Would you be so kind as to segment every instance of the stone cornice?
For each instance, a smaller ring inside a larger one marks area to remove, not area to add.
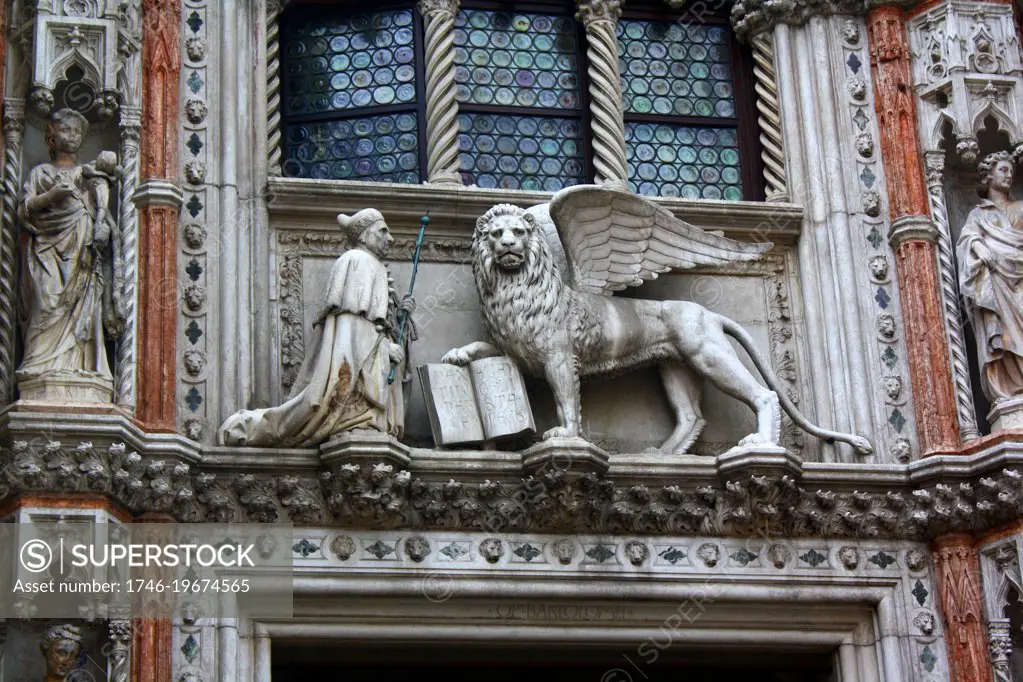
[[[0,504],[24,494],[44,492],[103,494],[132,513],[167,512],[184,522],[278,522],[345,527],[573,533],[635,533],[653,535],[742,536],[755,532],[787,537],[884,538],[920,541],[955,531],[977,535],[1020,518],[1023,501],[1023,433],[998,435],[971,446],[972,455],[940,455],[906,465],[848,465],[801,462],[791,454],[775,465],[762,458],[724,472],[715,458],[688,456],[648,461],[651,455],[615,455],[606,476],[547,468],[527,477],[514,464],[515,453],[496,453],[492,465],[484,453],[413,449],[407,471],[372,459],[327,463],[318,451],[239,448],[204,448],[177,436],[149,436],[121,416],[6,413],[0,416],[0,438],[9,445],[0,454]]]
[[[432,223],[429,233],[432,237],[472,235],[477,218],[497,203],[510,203],[525,207],[549,201],[553,193],[512,190],[492,190],[473,187],[442,185],[399,185],[379,183],[283,178],[271,178],[265,194],[272,224],[283,230],[293,223],[304,231],[314,227],[336,232],[336,214],[371,207],[381,210],[395,234],[417,234],[420,216],[429,209]],[[652,198],[656,203],[670,210],[681,219],[708,230],[722,230],[727,236],[739,239],[761,238],[779,243],[793,243],[800,234],[803,211],[800,205],[778,202],[732,202]]]
[[[731,13],[731,23],[738,37],[745,41],[758,34],[772,29],[779,24],[801,25],[806,23],[811,17],[844,14],[864,16],[872,9],[883,6],[890,6],[907,8],[919,4],[914,0],[785,0],[780,2],[773,0],[738,0],[733,6]]]

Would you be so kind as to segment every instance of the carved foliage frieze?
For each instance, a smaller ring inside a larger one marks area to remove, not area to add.
[[[344,464],[305,473],[233,472],[219,468],[215,472],[168,457],[144,457],[117,443],[103,449],[86,442],[70,448],[57,442],[31,443],[20,441],[0,453],[0,500],[31,491],[104,493],[135,514],[158,512],[170,514],[182,522],[290,522],[302,525],[330,524],[377,528],[461,529],[518,532],[572,532],[736,536],[927,539],[954,532],[979,532],[1018,517],[1023,501],[1023,478],[1016,470],[1004,470],[973,482],[885,492],[835,491],[804,487],[788,476],[750,476],[718,486],[643,485],[587,474],[574,477],[550,467],[518,481],[427,481],[389,464]]]

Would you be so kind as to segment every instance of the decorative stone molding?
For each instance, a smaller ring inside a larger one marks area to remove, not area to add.
[[[755,80],[756,103],[762,150],[761,157],[764,164],[764,173],[766,184],[766,201],[789,201],[781,124],[776,69],[774,62],[773,39],[770,35],[762,34],[752,39],[753,72]]]
[[[893,220],[889,228],[888,240],[893,250],[898,250],[905,242],[913,240],[924,241],[934,243],[938,242],[938,231],[934,223],[927,216],[909,215]]]
[[[948,345],[951,358],[951,371],[954,383],[956,406],[961,437],[966,443],[980,437],[976,419],[968,360],[962,324],[958,285],[958,278],[944,189],[944,173],[945,151],[926,151],[925,162],[928,195],[933,223],[936,229],[938,266],[941,287],[940,292]]]
[[[457,105],[455,96],[454,43],[454,20],[459,8],[459,0],[420,0],[418,7],[424,18],[425,29],[425,73],[427,168],[427,181],[431,183],[462,184],[459,172]]]
[[[171,181],[158,178],[150,178],[140,182],[133,196],[133,201],[138,208],[143,208],[149,206],[162,206],[177,210],[183,204],[183,195],[179,185]]]
[[[23,100],[7,98],[4,103],[3,115],[4,149],[2,221],[0,228],[0,402],[7,403],[12,399],[16,384],[15,373],[15,354],[16,324],[15,305],[16,279],[18,270],[17,217],[17,198],[21,190],[22,156],[25,121],[25,104]]]
[[[957,475],[958,483],[913,487],[881,480],[869,490],[857,490],[821,470],[803,469],[801,484],[789,476],[723,475],[684,487],[670,482],[675,474],[636,484],[636,476],[568,472],[547,467],[518,481],[482,480],[469,474],[436,481],[386,463],[341,463],[322,466],[315,451],[303,460],[297,451],[281,452],[270,465],[264,452],[247,464],[244,452],[220,448],[198,457],[167,451],[160,455],[138,455],[119,442],[103,447],[84,442],[72,448],[58,443],[17,441],[0,453],[0,501],[33,492],[103,494],[135,515],[163,513],[183,522],[290,522],[300,525],[326,524],[367,528],[449,529],[472,528],[512,532],[680,534],[729,537],[754,536],[924,540],[953,533],[979,533],[1014,519],[1023,498],[1023,479],[1016,470],[978,463],[975,473]],[[921,568],[927,562],[906,559]],[[412,451],[413,468],[420,455]]]
[[[280,176],[282,172],[282,148],[280,84],[280,29],[279,22],[281,13],[290,0],[268,0],[266,4],[266,41],[265,41],[267,115],[267,167],[269,176]],[[199,123],[193,118],[205,119],[205,105],[203,104],[203,115],[198,117],[198,112],[188,114],[193,124]]]
[[[960,435],[947,340],[944,336],[925,333],[944,321],[936,256],[937,229],[928,218],[928,194],[925,189],[916,126],[915,100],[912,94],[910,53],[902,11],[891,6],[870,11],[867,21],[869,36],[875,103],[879,126],[881,154],[885,165],[891,224],[889,238],[896,253],[896,262],[905,328],[910,377],[914,395],[917,433],[922,454],[958,446]]]
[[[812,17],[839,14],[846,14],[863,16],[873,8],[883,6],[910,7],[916,4],[916,0],[788,0],[781,2],[770,0],[740,0],[732,6],[731,19],[733,28],[739,38],[746,39],[771,29],[780,24],[799,25],[805,24]]]
[[[973,539],[965,535],[951,535],[938,538],[934,543],[934,557],[937,587],[946,634],[950,673],[949,679],[955,681],[992,682],[992,671],[988,659],[988,645],[982,618],[983,602],[980,589],[980,568],[977,550],[973,548]]]
[[[985,613],[988,631],[988,651],[995,680],[999,682],[1012,682],[1010,658],[1013,648],[1011,634],[1012,625],[1005,609],[1010,605],[1009,592],[1014,589],[1017,594],[1023,594],[1023,579],[1020,572],[1019,555],[1019,542],[1022,537],[1018,534],[981,545],[979,551]]]
[[[619,0],[577,0],[577,17],[584,25],[587,38],[587,52],[591,121],[594,153],[595,183],[607,184],[624,189],[628,184],[627,153],[625,141],[621,83],[616,26],[621,13]]]
[[[914,88],[919,99],[920,138],[925,150],[942,150],[945,123],[951,124],[957,154],[968,164],[976,163],[979,149],[977,135],[984,127],[986,118],[991,115],[1008,135],[1013,146],[1023,141],[1023,62],[1017,25],[1012,4],[945,0],[931,4],[908,20],[909,42],[912,51]]]

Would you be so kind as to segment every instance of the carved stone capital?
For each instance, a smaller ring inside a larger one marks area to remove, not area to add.
[[[619,0],[577,0],[577,11],[576,18],[588,27],[592,23],[603,21],[612,22],[617,22],[621,15],[621,4]]]
[[[743,39],[748,39],[758,34],[772,29],[779,24],[802,25],[815,16],[825,16],[840,14],[864,15],[876,6],[891,5],[905,8],[918,4],[913,0],[896,0],[892,2],[880,0],[739,0],[734,4],[731,14],[731,21],[736,34]]]
[[[915,240],[919,240],[936,243],[938,239],[938,229],[929,217],[917,215],[918,216],[905,216],[897,219],[892,223],[888,233],[888,240],[892,248],[897,250],[904,242]]]
[[[459,0],[419,0],[418,5],[418,9],[423,16],[428,16],[435,13],[444,13],[452,15],[452,16],[458,12],[460,5]]]
[[[141,182],[132,200],[138,208],[151,205],[160,206],[167,206],[178,209],[182,206],[183,196],[181,189],[176,183],[162,179],[152,179]]]

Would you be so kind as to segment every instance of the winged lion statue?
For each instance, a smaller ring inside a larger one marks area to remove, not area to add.
[[[701,378],[748,405],[756,413],[757,431],[740,440],[740,445],[776,445],[780,437],[782,408],[803,430],[823,440],[847,442],[863,455],[874,451],[866,437],[823,429],[809,422],[787,398],[771,368],[748,333],[735,322],[694,302],[644,300],[612,295],[670,271],[756,259],[774,245],[767,243],[744,243],[710,233],[676,218],[671,212],[646,199],[627,192],[585,184],[557,192],[549,203],[525,209],[508,204],[497,204],[478,219],[472,245],[472,265],[486,327],[493,343],[477,342],[446,352],[442,362],[462,365],[480,358],[504,354],[513,358],[526,373],[545,377],[554,395],[559,425],[546,432],[543,438],[580,437],[580,377],[620,373],[644,366],[656,365],[677,424],[659,449],[665,453],[686,453],[706,424],[700,409]],[[732,336],[748,354],[769,388],[762,386],[739,359],[727,338]]]

